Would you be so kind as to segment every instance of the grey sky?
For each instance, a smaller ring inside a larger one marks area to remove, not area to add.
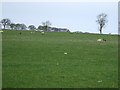
[[[95,33],[97,32],[99,33],[97,25],[95,21],[97,20],[96,16],[101,13],[106,13],[108,16],[108,22],[106,26],[103,30],[103,33],[117,33],[118,31],[118,3],[116,2],[6,2],[2,3],[2,18],[9,18],[12,22],[17,23],[23,23],[27,25],[27,26],[32,24],[36,26],[37,28],[40,24],[41,26],[41,22],[48,20],[51,22],[53,27],[67,28],[71,30],[69,31],[79,31]]]

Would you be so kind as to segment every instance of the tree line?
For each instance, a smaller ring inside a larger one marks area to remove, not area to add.
[[[51,22],[49,21],[42,22],[42,25],[39,25],[37,28],[33,25],[29,25],[28,27],[24,24],[19,24],[11,23],[11,20],[9,19],[2,19],[0,22],[3,26],[5,30],[7,26],[8,27],[9,27],[13,30],[26,30],[28,28],[30,30],[37,30],[52,31],[57,31],[70,32],[69,29],[63,28],[49,27],[51,26]],[[102,34],[102,30],[108,21],[107,20],[107,14],[103,13],[102,13],[98,15],[97,18],[96,22],[97,22],[99,28],[100,34]]]
[[[41,25],[37,27],[39,28],[37,28],[33,25],[29,25],[28,27],[24,24],[20,24],[18,23],[16,24],[11,22],[11,20],[7,18],[3,19],[0,21],[0,22],[3,26],[3,29],[5,29],[9,27],[10,29],[19,30],[26,30],[27,28],[30,30],[42,29],[46,29],[47,27],[51,25],[52,24],[48,21],[44,22],[42,22],[43,26]]]
[[[69,30],[70,29],[63,28],[49,27],[52,25],[50,21],[48,21],[42,22],[42,25],[40,25],[37,27],[36,27],[33,25],[29,25],[28,28],[25,24],[21,24],[17,23],[17,24],[11,22],[11,20],[7,18],[3,19],[0,21],[0,22],[3,26],[3,29],[10,28],[12,30],[28,30],[26,29],[33,30],[38,30],[51,31],[61,31],[68,32]]]

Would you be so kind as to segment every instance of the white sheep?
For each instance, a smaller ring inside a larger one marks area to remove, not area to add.
[[[66,51],[64,54],[67,55]]]
[[[3,33],[3,31],[0,31],[0,33]]]
[[[106,41],[106,39],[98,39],[97,41],[99,42]]]
[[[103,81],[101,80],[98,81],[99,83]]]
[[[99,41],[99,42],[104,40],[101,39],[96,40]]]
[[[41,32],[42,35],[46,34],[44,33],[46,32]]]

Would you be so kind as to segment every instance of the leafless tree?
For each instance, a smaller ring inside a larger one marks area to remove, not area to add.
[[[99,24],[99,28],[100,34],[102,34],[102,30],[105,25],[108,21],[107,20],[107,14],[103,13],[102,13],[98,15],[97,18],[96,22]]]
[[[43,27],[44,25],[44,30],[48,31],[48,27],[52,24],[51,23],[50,21],[44,21],[46,22],[42,22]]]

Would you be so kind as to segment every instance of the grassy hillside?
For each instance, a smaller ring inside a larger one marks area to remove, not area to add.
[[[2,89],[2,34],[0,32],[0,89]]]
[[[39,32],[28,31],[4,30],[2,38],[3,42],[2,50],[3,68],[3,88],[57,88],[116,88],[118,84],[118,75],[118,49],[117,45],[118,45],[117,35],[106,35],[92,34],[78,33],[80,34],[75,33],[71,34],[67,32],[45,32],[45,35],[43,35]],[[106,42],[97,42],[96,40],[100,38],[104,38],[108,41]],[[20,34],[21,31],[21,36]],[[63,54],[66,53],[68,54]]]

